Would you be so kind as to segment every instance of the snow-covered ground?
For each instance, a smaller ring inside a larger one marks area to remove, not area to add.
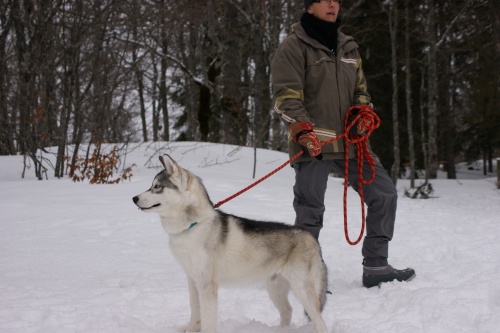
[[[68,332],[122,333],[173,332],[189,320],[188,290],[184,274],[169,252],[168,241],[157,216],[140,212],[132,202],[132,197],[149,188],[153,177],[161,169],[156,153],[168,153],[182,165],[202,178],[215,204],[252,183],[253,149],[233,146],[197,143],[171,143],[135,147],[127,156],[127,165],[136,163],[131,181],[116,185],[92,185],[62,180],[36,181],[31,171],[21,180],[22,158],[18,156],[0,156],[0,333],[43,333]],[[325,226],[320,237],[325,261],[329,269],[329,298],[323,314],[330,331],[340,333],[500,332],[500,193],[495,186],[495,178],[468,180],[432,180],[435,199],[415,200],[403,197],[406,180],[397,182],[400,195],[396,231],[390,250],[390,264],[401,269],[411,265],[418,276],[410,283],[387,283],[380,288],[364,289],[361,284],[361,245],[351,246],[344,240],[342,206],[342,179],[330,178],[326,202]],[[291,327],[279,328],[279,316],[268,298],[263,285],[222,288],[219,297],[218,332],[223,333],[313,333],[313,327],[307,322],[299,302],[291,296],[294,313]],[[248,192],[223,205],[221,210],[247,217],[292,223],[294,216],[292,201],[293,169],[286,168]],[[257,177],[261,177],[288,159],[286,154],[258,149]],[[352,239],[358,236],[361,216],[358,195],[349,190],[349,219]]]

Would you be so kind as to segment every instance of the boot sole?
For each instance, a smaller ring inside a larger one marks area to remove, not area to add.
[[[416,276],[416,273],[415,273],[407,279],[402,281],[395,280],[386,282],[380,282],[379,284],[371,286],[366,286],[364,285],[362,286],[368,289],[375,287],[381,288],[382,284],[390,282],[398,281],[399,282],[409,282],[413,280]]]

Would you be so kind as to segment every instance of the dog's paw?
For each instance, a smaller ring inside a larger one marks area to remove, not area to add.
[[[200,321],[198,321],[194,323],[190,323],[187,325],[183,326],[177,330],[179,331],[177,332],[185,333],[196,332],[200,332],[201,330],[201,325]]]

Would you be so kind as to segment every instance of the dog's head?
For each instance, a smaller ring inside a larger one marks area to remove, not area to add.
[[[153,181],[151,188],[139,195],[133,197],[133,202],[138,206],[140,210],[148,212],[155,212],[159,213],[168,211],[172,208],[179,207],[182,200],[182,195],[185,191],[190,174],[178,165],[170,156],[165,154],[165,155],[158,157],[164,167],[164,170],[157,174]]]

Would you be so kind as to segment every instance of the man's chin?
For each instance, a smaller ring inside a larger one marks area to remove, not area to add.
[[[337,16],[335,15],[331,15],[327,14],[323,19],[323,20],[328,22],[335,23],[337,19]]]

